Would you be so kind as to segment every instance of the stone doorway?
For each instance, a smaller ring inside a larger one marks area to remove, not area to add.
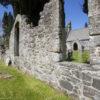
[[[73,45],[73,50],[76,50],[74,51],[78,50],[78,45],[79,44],[75,43]]]

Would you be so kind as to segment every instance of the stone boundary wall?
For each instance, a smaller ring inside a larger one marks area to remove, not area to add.
[[[14,60],[16,61],[13,66],[17,67],[18,69],[23,71],[24,73],[33,75],[34,76],[38,79],[39,79],[46,82],[50,85],[57,89],[58,89],[67,93],[76,100],[100,100],[100,66],[98,65],[93,65],[93,66],[89,64],[85,64],[70,62],[64,62],[50,63],[46,65],[47,64],[42,65],[44,64],[38,65],[33,63],[35,62],[31,62],[31,64],[27,61],[22,58],[16,57]],[[2,58],[7,65],[6,59],[10,56],[9,55],[9,51],[7,51],[5,55]]]
[[[64,62],[52,63],[45,65],[47,64],[35,65],[35,64],[31,62],[31,65],[27,60],[27,62],[20,58],[20,59],[16,57],[16,67],[24,72],[32,75],[36,77],[36,78],[46,82],[55,88],[65,92],[66,93],[67,93],[76,100],[100,100],[100,69],[99,65],[95,65],[93,66],[86,64],[77,63],[69,62]]]
[[[34,66],[34,71],[31,73],[41,80],[48,82],[48,83],[53,85],[55,87],[59,88],[59,89],[64,91],[71,95],[72,96],[77,100],[100,100],[100,69],[99,65],[90,66],[90,65],[76,63],[64,62],[60,62],[58,63],[54,63],[49,65],[39,66]]]

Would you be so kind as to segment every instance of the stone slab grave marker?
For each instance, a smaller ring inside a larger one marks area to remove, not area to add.
[[[7,73],[1,72],[0,73],[0,80],[3,79],[11,79],[12,77],[12,75]]]

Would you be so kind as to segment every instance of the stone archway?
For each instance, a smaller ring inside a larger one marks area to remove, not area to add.
[[[15,29],[14,40],[14,56],[19,56],[19,23],[18,21],[15,25]]]

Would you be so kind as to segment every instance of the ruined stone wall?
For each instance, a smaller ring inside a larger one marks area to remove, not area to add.
[[[100,1],[98,0],[88,0],[89,10],[89,15],[90,27],[89,25],[90,31],[90,35],[100,35]]]
[[[38,25],[39,26],[31,27],[31,25],[26,23],[27,17],[24,15],[17,15],[15,23],[11,33],[10,42],[10,52],[11,58],[13,62],[14,65],[14,63],[18,64],[19,67],[21,62],[21,66],[25,66],[26,61],[29,65],[29,67],[32,63],[37,64],[41,64],[50,63],[63,60],[65,58],[66,54],[66,40],[64,30],[63,31],[64,25],[64,21],[63,4],[63,0],[50,0],[50,2],[46,3],[42,12],[40,12],[40,19]],[[16,43],[15,38],[15,26],[18,21],[19,23],[19,56],[15,56],[14,53],[14,47]],[[15,63],[17,62],[17,58],[20,62],[19,63]],[[22,63],[23,61],[23,65]]]
[[[90,37],[90,47],[91,59],[91,63],[96,64],[100,64],[100,50],[97,48],[100,48],[100,1],[98,0],[88,0],[89,12],[89,23]]]
[[[43,66],[35,66],[34,69],[34,74],[38,79],[48,82],[48,83],[56,88],[60,89],[60,90],[64,91],[70,95],[75,99],[73,100],[99,100],[100,98],[100,67],[95,65],[96,66],[93,66],[85,64],[78,63],[66,62],[60,62],[58,63],[54,63]]]

